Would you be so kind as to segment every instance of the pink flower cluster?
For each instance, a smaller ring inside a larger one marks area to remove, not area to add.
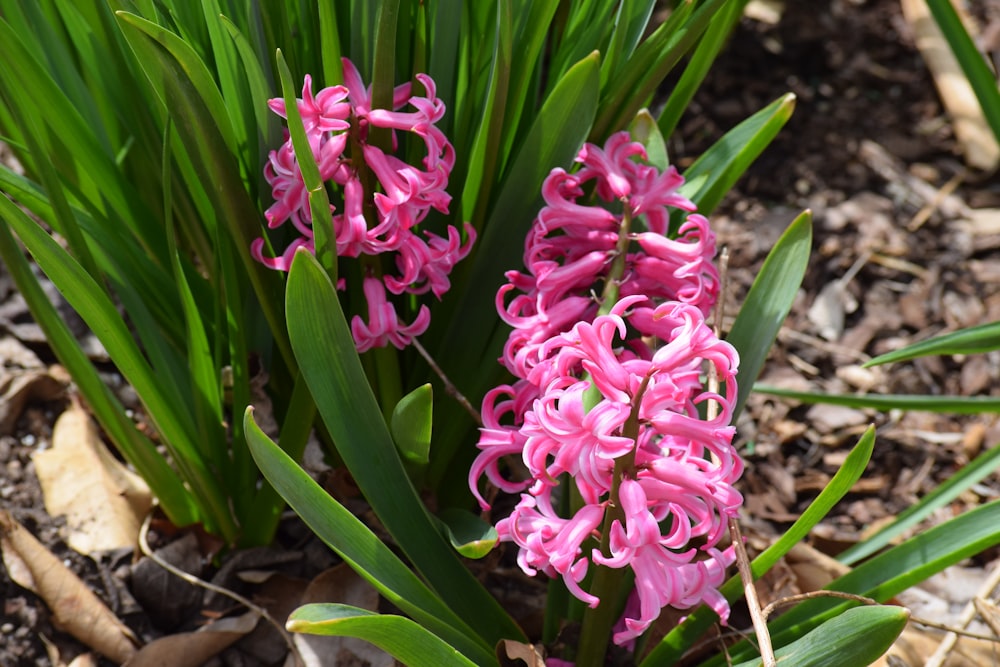
[[[636,586],[613,640],[622,645],[639,636],[667,605],[684,609],[706,601],[725,620],[729,606],[717,590],[733,558],[732,549],[718,549],[729,518],[737,513],[743,497],[732,487],[744,467],[732,444],[738,358],[735,348],[718,339],[704,320],[718,293],[714,238],[704,217],[690,214],[674,240],[667,238],[670,207],[693,211],[693,205],[676,192],[683,180],[673,167],[663,172],[638,160],[646,158],[643,147],[621,132],[611,137],[603,148],[586,144],[576,159],[583,166],[573,174],[554,169],[543,185],[546,206],[538,215],[525,243],[526,273],[511,271],[496,300],[501,317],[513,326],[501,360],[517,380],[489,391],[483,402],[480,453],[470,472],[470,485],[485,509],[477,484],[483,474],[499,489],[522,496],[512,514],[497,524],[500,537],[519,546],[518,562],[525,572],[561,576],[572,593],[592,607],[601,602],[581,586],[591,563],[613,568],[632,568]],[[558,498],[570,492],[559,484],[564,474],[574,483],[580,502],[571,517],[560,516]],[[528,471],[528,479],[514,481],[501,474],[501,460],[517,455]],[[597,296],[613,280],[618,296],[602,310]],[[706,388],[705,373],[711,367],[725,390],[721,395]],[[697,406],[714,400],[720,409],[714,419],[701,418]],[[605,206],[582,203],[586,188]],[[595,548],[604,539],[605,551]]]
[[[368,322],[357,316],[352,319],[352,330],[359,352],[391,343],[400,349],[427,329],[431,315],[423,305],[412,323],[403,324],[387,294],[423,294],[429,291],[439,298],[450,288],[449,275],[454,265],[468,254],[476,235],[471,225],[465,224],[465,244],[458,229],[449,225],[446,238],[424,230],[422,237],[415,230],[432,208],[446,215],[451,200],[445,189],[456,158],[451,144],[436,125],[446,111],[430,76],[415,75],[427,95],[414,95],[412,82],[394,88],[392,109],[372,108],[371,93],[352,62],[342,59],[345,84],[326,88],[313,95],[311,77],[307,75],[297,105],[322,181],[332,185],[343,203],[339,209],[331,203],[331,227],[338,257],[352,257],[394,253],[396,275],[365,275],[363,290],[368,302]],[[298,247],[315,251],[313,225],[307,190],[288,133],[281,148],[271,152],[264,172],[275,202],[265,213],[269,229],[277,228],[289,220],[299,235],[279,256],[265,256],[265,239],[256,239],[250,248],[253,258],[272,268],[286,272]],[[421,168],[409,164],[367,142],[372,127],[392,129],[393,149],[398,145],[396,132],[409,132],[422,139],[426,149]],[[287,119],[284,99],[269,100],[270,109]],[[366,220],[366,204],[378,219]],[[401,111],[408,104],[413,111]],[[366,192],[365,182],[373,184]]]

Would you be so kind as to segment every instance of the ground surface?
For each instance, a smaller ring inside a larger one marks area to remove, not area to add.
[[[696,156],[732,125],[789,90],[798,96],[797,110],[787,127],[713,216],[720,240],[730,248],[730,314],[734,314],[768,249],[789,222],[805,207],[816,215],[814,252],[801,294],[764,375],[770,384],[821,391],[1000,395],[1000,353],[920,361],[867,371],[858,366],[871,356],[939,332],[1000,319],[1000,224],[985,230],[965,223],[966,208],[1000,208],[1000,185],[975,171],[963,174],[955,192],[925,219],[915,218],[928,203],[903,176],[889,180],[878,147],[900,164],[900,173],[927,183],[933,193],[964,170],[960,151],[896,0],[828,0],[808,3],[789,2],[778,24],[744,21],[684,120],[670,153],[683,165],[685,156]],[[889,518],[932,489],[983,449],[1000,443],[1000,430],[995,417],[953,417],[916,413],[889,415],[839,408],[799,406],[757,395],[739,429],[749,464],[743,487],[750,516],[745,527],[753,546],[763,544],[796,517],[837,469],[848,449],[870,422],[879,426],[875,457],[864,480],[816,532],[814,545],[831,554],[854,542],[865,529]],[[45,514],[30,454],[46,444],[63,402],[28,399],[10,434],[0,437],[0,508],[10,510],[49,549],[73,568],[144,639],[193,618],[156,601],[177,595],[134,590],[132,557],[127,552],[95,563],[66,547],[60,521]],[[0,567],[0,667],[51,665],[42,637],[55,642],[65,658],[83,647],[53,627],[50,613],[37,597],[14,584]],[[329,564],[329,558],[291,524],[280,540],[283,549],[312,555],[297,560],[292,575],[307,578]],[[939,520],[997,496],[1000,487],[994,475],[942,511]],[[227,652],[224,665],[259,665],[266,649]],[[18,322],[16,295],[0,282],[4,322]],[[1000,2],[975,3],[984,26],[1000,20]],[[5,326],[44,357],[44,342],[32,339],[30,327]],[[843,287],[844,299],[830,299],[830,287],[854,266],[857,274]],[[283,568],[281,552],[261,556],[259,567]],[[996,554],[984,554],[972,567],[988,563]],[[769,594],[787,592],[775,583]]]

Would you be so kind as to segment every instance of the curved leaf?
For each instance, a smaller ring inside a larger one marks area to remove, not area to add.
[[[696,204],[700,213],[708,215],[716,206],[750,165],[770,143],[791,116],[795,105],[795,96],[789,93],[770,104],[742,122],[727,133],[692,164],[684,173],[686,182],[679,190]]]
[[[893,643],[905,627],[910,615],[906,608],[897,606],[863,606],[850,609],[826,622],[799,639],[775,651],[775,657],[779,663],[786,663],[795,667],[840,667],[847,664],[853,667],[865,667],[875,662]],[[760,667],[763,661],[759,658],[740,663],[733,667]]]
[[[445,508],[436,517],[452,545],[462,556],[472,559],[484,558],[496,545],[498,541],[498,535],[494,526],[486,522],[479,516],[459,508]]]
[[[403,397],[394,408],[390,422],[390,427],[393,439],[400,453],[406,461],[417,464],[424,464],[428,462],[431,443],[433,395],[431,384],[427,383],[419,387]]]
[[[461,648],[468,656],[481,658],[490,654],[487,644],[474,640],[474,633],[360,520],[327,493],[285,453],[263,433],[253,419],[252,408],[247,408],[244,417],[244,427],[250,451],[265,477],[317,536],[346,561],[361,576],[371,583],[390,602],[434,632]]]
[[[1000,465],[1000,446],[995,446],[980,454],[976,459],[961,467],[958,471],[913,505],[900,512],[891,523],[863,541],[852,546],[838,555],[836,560],[849,565],[857,562],[875,553],[896,537],[913,528],[937,510],[945,506],[967,490],[997,470]]]
[[[355,637],[371,643],[390,654],[407,667],[476,667],[480,665],[497,664],[495,659],[488,663],[473,662],[438,637],[411,620],[397,615],[384,615],[343,604],[309,604],[297,609],[289,616],[286,626],[289,631],[321,635]]]
[[[362,367],[333,284],[314,256],[301,249],[295,254],[287,284],[287,309],[288,329],[295,356],[337,450],[374,511],[409,559],[448,605],[472,626],[491,644],[504,638],[523,638],[523,632],[464,566],[448,543],[443,539],[408,477]]]

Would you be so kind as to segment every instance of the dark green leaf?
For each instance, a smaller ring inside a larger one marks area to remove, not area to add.
[[[300,249],[296,254],[289,276],[287,288],[288,329],[295,354],[322,418],[344,462],[372,508],[403,551],[446,603],[471,625],[491,644],[502,638],[520,637],[524,634],[464,566],[439,532],[407,475],[360,362],[333,284],[312,255]]]
[[[811,249],[812,233],[812,215],[808,211],[798,215],[771,250],[753,283],[726,339],[739,351],[740,365],[737,380],[739,391],[735,414],[739,414],[764,363],[780,328],[788,314],[805,273]]]

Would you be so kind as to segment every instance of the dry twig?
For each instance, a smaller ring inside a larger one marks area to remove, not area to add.
[[[266,621],[276,628],[294,658],[296,667],[304,667],[305,663],[303,658],[289,632],[267,610],[232,590],[205,581],[172,565],[154,553],[148,545],[147,537],[152,515],[151,511],[146,516],[140,529],[138,543],[141,552],[162,568],[192,585],[206,589],[229,598],[253,611]]]

